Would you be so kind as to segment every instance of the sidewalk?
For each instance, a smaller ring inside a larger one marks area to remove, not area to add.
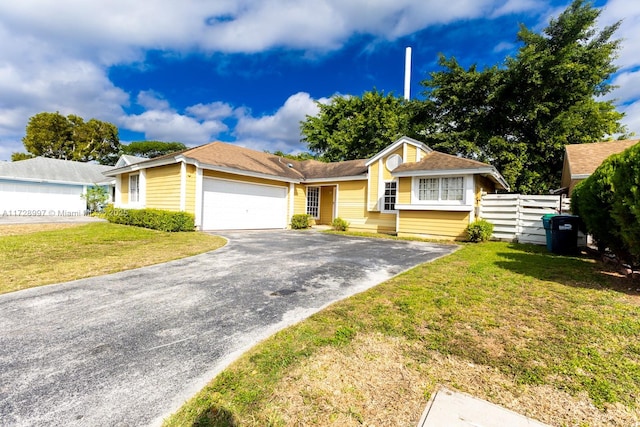
[[[440,387],[432,396],[427,405],[417,426],[418,427],[506,427],[550,427],[544,424],[489,402],[479,399],[467,394]]]

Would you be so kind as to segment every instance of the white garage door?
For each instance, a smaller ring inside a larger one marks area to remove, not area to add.
[[[86,201],[80,197],[83,192],[83,186],[51,184],[43,183],[30,183],[10,181],[0,181],[0,216],[6,211],[10,214],[9,211],[36,211],[35,215],[69,215],[70,212],[74,213],[83,212],[86,208]]]
[[[286,228],[287,204],[286,197],[287,189],[283,187],[277,187],[214,179],[204,179],[203,186],[203,230],[232,229],[255,229]]]

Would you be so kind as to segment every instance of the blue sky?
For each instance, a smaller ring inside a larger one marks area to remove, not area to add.
[[[413,47],[412,97],[420,97],[420,81],[435,69],[438,53],[456,57],[465,66],[475,63],[481,66],[497,64],[517,50],[516,35],[520,22],[538,31],[546,26],[550,17],[558,15],[571,2],[554,0],[366,0],[182,0],[111,0],[107,2],[80,2],[76,0],[0,2],[0,160],[8,160],[12,152],[23,151],[21,140],[29,117],[45,110],[108,121],[118,126],[122,142],[147,139],[183,142],[191,147],[219,139],[255,149],[295,153],[306,150],[300,140],[299,121],[318,112],[316,102],[326,102],[333,95],[359,95],[374,88],[402,96],[405,46]],[[612,81],[620,87],[612,95],[630,131],[640,132],[640,3],[623,0],[596,0],[595,5],[603,8],[599,25],[603,27],[623,18],[623,24],[616,36],[625,40],[616,64],[621,68]]]

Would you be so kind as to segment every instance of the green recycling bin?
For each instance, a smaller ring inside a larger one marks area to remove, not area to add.
[[[551,244],[549,248],[549,243],[547,240],[547,248],[552,252],[558,254],[576,254],[578,251],[578,247],[577,243],[578,239],[578,233],[580,222],[579,217],[574,215],[555,215],[549,218],[549,222],[551,237]]]
[[[551,222],[551,218],[555,216],[557,216],[557,214],[546,214],[541,217],[545,231],[546,235],[546,246],[548,251],[552,253],[552,239]]]

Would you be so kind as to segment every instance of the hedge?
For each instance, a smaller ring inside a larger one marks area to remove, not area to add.
[[[104,216],[109,222],[146,228],[169,232],[179,232],[194,231],[195,227],[195,218],[193,214],[185,212],[168,211],[156,209],[128,209],[116,208],[109,204],[104,212]]]
[[[608,157],[592,175],[577,185],[572,194],[571,206],[573,213],[580,216],[585,225],[586,231],[591,234],[598,245],[598,249],[602,251],[607,249],[614,253],[623,261],[634,266],[640,266],[640,143],[622,152]]]

